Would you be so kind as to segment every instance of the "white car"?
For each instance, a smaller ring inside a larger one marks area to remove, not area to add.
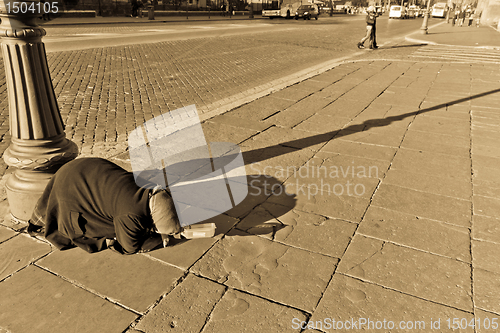
[[[405,18],[405,9],[401,6],[391,6],[390,9],[389,15],[389,19],[394,18],[398,18],[402,19]]]

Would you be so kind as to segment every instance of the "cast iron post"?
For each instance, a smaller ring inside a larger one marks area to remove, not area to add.
[[[6,77],[9,107],[9,120],[11,139],[10,145],[4,153],[3,157],[7,165],[17,169],[7,178],[6,191],[11,213],[14,218],[25,221],[30,218],[35,205],[50,178],[60,166],[76,157],[78,153],[77,144],[67,140],[49,72],[44,44],[41,40],[46,33],[44,29],[36,25],[35,19],[41,15],[38,11],[44,5],[38,6],[39,1],[24,1],[29,9],[32,2],[36,12],[27,11],[22,13],[23,7],[15,14],[14,1],[0,0],[0,38]]]

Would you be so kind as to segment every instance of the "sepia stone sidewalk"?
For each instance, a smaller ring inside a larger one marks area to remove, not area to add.
[[[93,255],[78,249],[57,251],[47,243],[27,236],[22,225],[4,219],[0,228],[0,332],[302,332],[328,332],[338,330],[445,332],[459,324],[458,332],[490,332],[500,320],[500,147],[500,73],[496,64],[376,60],[349,62],[202,122],[207,142],[234,142],[242,149],[248,177],[249,194],[240,205],[210,220],[218,225],[215,238],[191,240],[145,254],[122,256],[107,250]],[[105,147],[98,153],[131,170],[124,139],[110,151]],[[5,199],[1,205],[3,216],[8,210]]]

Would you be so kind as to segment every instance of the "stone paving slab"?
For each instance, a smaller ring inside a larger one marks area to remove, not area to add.
[[[318,188],[312,188],[304,186],[299,186],[291,183],[286,186],[286,192],[294,195],[294,201],[288,200],[283,196],[271,196],[268,200],[268,202],[282,205],[302,211],[322,215],[331,218],[345,220],[353,222],[360,222],[365,211],[370,203],[370,199],[354,195],[350,196],[345,193],[338,195],[332,192],[325,192]]]
[[[24,234],[19,234],[0,244],[0,280],[2,280],[27,266],[53,251],[52,250],[51,246],[47,243],[36,240]]]
[[[382,183],[376,193],[372,202],[373,205],[421,217],[444,222],[460,226],[469,227],[471,218],[471,206],[470,201],[424,192]]]
[[[473,190],[475,195],[478,195],[500,199],[500,184],[495,185],[490,182],[483,182],[477,181],[474,177],[473,179],[474,183],[473,186]]]
[[[493,217],[497,217],[500,216],[500,199],[484,197],[475,195],[473,198],[474,214]]]
[[[204,221],[203,223],[215,223],[216,227],[214,238],[203,238],[187,240],[177,242],[171,241],[173,242],[171,246],[150,252],[147,255],[174,266],[186,270],[190,267],[206,252],[228,232],[238,221],[237,219],[223,214]]]
[[[362,143],[376,145],[380,146],[397,147],[400,145],[402,138],[398,134],[394,135],[389,135],[378,133],[373,132],[375,131],[359,131],[341,130],[335,139],[341,140]]]
[[[469,321],[475,318],[471,312],[462,311],[452,307],[448,307],[417,297],[413,296],[337,273],[334,276],[310,321],[313,327],[319,328],[323,332],[348,331],[346,330],[375,332],[379,331],[394,332],[430,332],[435,329],[442,332],[447,332],[446,319],[451,318],[465,318]],[[463,330],[455,330],[459,332],[475,332],[471,328]],[[384,306],[380,306],[379,301],[384,299]],[[362,326],[360,328],[360,317],[366,320],[361,322]],[[372,324],[368,324],[368,318],[371,320]],[[436,322],[440,322],[440,327]]]
[[[500,244],[500,219],[483,216],[474,215],[472,220],[473,222],[472,235],[474,239],[484,240]]]
[[[500,274],[500,268],[498,254],[500,250],[500,244],[486,241],[478,240],[472,240],[471,244],[474,263],[475,268],[483,269],[487,271],[492,272],[496,274]]]
[[[287,305],[310,312],[314,309],[335,270],[338,260],[318,254],[283,245],[257,236],[253,236],[242,232],[230,232],[225,238],[209,251],[190,270],[195,273],[231,287]],[[282,278],[287,275],[287,279]],[[280,288],[275,287],[280,284]]]
[[[469,158],[470,152],[470,139],[466,137],[460,137],[437,133],[422,132],[410,129],[407,132],[401,145],[402,147],[410,149],[421,150],[450,155],[465,158]]]
[[[339,220],[326,218],[322,216],[290,209],[280,205],[265,203],[256,208],[236,226],[238,229],[298,248],[338,258],[341,258],[357,228],[357,224]]]
[[[486,167],[480,164],[475,164],[473,161],[473,171],[474,173],[472,178],[475,185],[483,185],[495,188],[500,186],[500,177],[498,174],[498,168],[494,168]]]
[[[42,333],[85,332],[123,332],[137,316],[136,314],[113,304],[104,299],[86,291],[52,274],[32,265],[0,284],[0,293],[2,297],[0,303],[0,318],[1,326],[11,332],[38,332]]]
[[[356,235],[346,252],[339,265],[338,272],[387,287],[428,300],[471,312],[473,305],[471,295],[470,275],[471,271],[470,264],[389,243],[379,240]]]
[[[471,175],[471,164],[470,159],[456,156],[452,156],[428,151],[405,149],[403,148],[398,150],[393,162],[391,168],[398,169],[415,173],[427,174],[437,176],[464,179],[470,179]]]
[[[425,192],[468,200],[472,195],[472,187],[470,181],[449,177],[444,177],[440,175],[425,174],[410,172],[392,167],[384,179],[384,184],[390,184]]]
[[[306,317],[301,311],[272,302],[235,290],[229,290],[217,304],[207,324],[202,331],[203,333],[214,332],[234,332],[238,331],[259,332],[301,332],[300,328],[295,329],[291,326],[293,321],[304,321]]]
[[[80,249],[76,248],[69,250],[55,252],[36,263],[47,270],[63,277],[96,293],[136,311],[143,313],[163,295],[170,291],[176,282],[184,275],[184,271],[142,255],[125,256],[111,251],[102,251],[91,255]]]
[[[11,238],[16,235],[16,234],[17,233],[12,230],[2,226],[0,226],[0,243],[1,243],[10,238]]]
[[[357,234],[364,235],[406,246],[439,255],[467,262],[471,262],[469,229],[460,227],[407,214],[378,207],[371,205],[367,211],[357,231]]]
[[[295,129],[291,129],[274,126],[260,133],[243,143],[253,148],[264,148],[278,144],[285,147],[300,149],[306,148],[316,152],[322,147],[338,133],[337,131],[333,131],[319,134],[309,132]]]
[[[158,305],[134,327],[142,332],[171,332],[194,333],[200,332],[206,323],[206,318],[209,317],[213,310],[224,294],[226,287],[208,280],[189,274],[181,284],[177,285],[175,289],[162,299]]]
[[[328,152],[342,154],[350,156],[356,156],[360,157],[386,161],[391,161],[396,153],[396,149],[390,147],[373,145],[366,144],[362,143],[345,141],[339,140],[332,140],[322,148],[321,152]]]
[[[454,118],[434,117],[425,116],[421,115],[417,115],[416,119],[414,121],[411,126],[411,129],[416,130],[433,133],[446,134],[454,136],[468,136],[470,131],[470,121],[462,120]]]
[[[500,316],[500,306],[498,300],[500,297],[500,275],[498,274],[481,269],[477,268],[479,269],[474,269],[473,274],[474,302],[475,306],[481,309],[492,312]]]
[[[339,116],[334,116],[318,114],[315,114],[301,122],[293,127],[295,129],[312,132],[321,133],[327,133],[342,128],[351,121],[351,118],[346,118]]]

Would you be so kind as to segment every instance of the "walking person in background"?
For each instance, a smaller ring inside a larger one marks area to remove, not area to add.
[[[458,18],[458,12],[457,10],[453,10],[451,14],[451,20],[452,18],[451,25],[454,26],[455,26],[456,22]]]
[[[460,12],[458,16],[459,17],[458,22],[458,26],[462,27],[465,19],[465,10],[461,9],[463,10],[460,10]]]
[[[472,18],[471,19],[472,11],[470,7],[467,7],[465,11],[465,17],[464,22],[468,27],[471,26],[471,22]]]
[[[370,49],[377,49],[378,47],[377,43],[376,42],[376,18],[380,15],[377,11],[375,7],[371,6],[373,8],[372,10],[374,17],[373,16],[373,21],[374,21],[370,39]]]
[[[475,12],[476,13],[475,17],[476,21],[476,27],[479,28],[480,24],[480,20],[482,12],[478,12],[477,8]]]
[[[376,20],[376,15],[374,12],[374,8],[375,7],[371,6],[367,9],[367,15],[365,20],[366,22],[366,34],[357,45],[358,49],[363,49],[365,48],[364,44],[366,40],[370,39],[370,49],[374,49],[373,44],[374,39],[373,36],[374,28]]]

